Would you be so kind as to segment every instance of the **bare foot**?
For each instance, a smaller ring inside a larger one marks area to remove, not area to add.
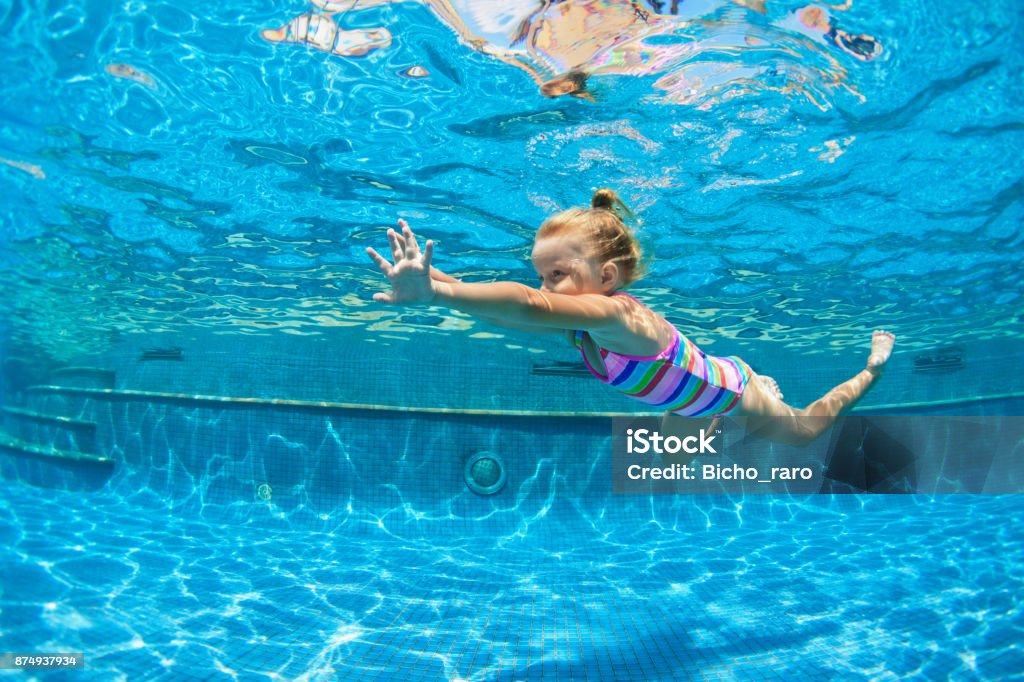
[[[892,352],[895,340],[895,336],[890,332],[883,330],[876,330],[873,334],[871,346],[871,353],[867,362],[867,370],[877,374],[881,373]]]
[[[771,377],[762,375],[758,375],[757,378],[760,382],[762,386],[768,393],[777,399],[781,400],[783,399],[783,395],[776,381]]]
[[[261,36],[266,40],[273,42],[284,42],[287,38],[287,32],[286,28],[272,29],[268,29],[261,31]]]

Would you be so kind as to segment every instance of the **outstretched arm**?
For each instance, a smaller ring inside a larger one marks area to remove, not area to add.
[[[607,297],[599,294],[570,295],[547,293],[515,282],[471,283],[434,282],[432,303],[446,306],[479,317],[498,320],[516,325],[527,325],[552,329],[602,329],[615,325],[619,317],[619,307]]]
[[[514,324],[496,317],[490,316],[479,316],[479,318],[489,323],[499,326],[535,334],[543,334],[556,333],[564,331],[541,326],[521,324]],[[430,275],[432,280],[450,283],[461,283],[461,281],[448,275],[432,266],[430,268]]]
[[[426,303],[445,306],[479,317],[500,321],[505,324],[558,329],[606,329],[621,326],[622,310],[619,303],[609,297],[598,294],[565,295],[543,292],[521,284],[509,282],[479,283],[464,283],[445,276],[452,281],[432,280],[430,264],[433,252],[433,242],[428,239],[421,253],[415,237],[405,222],[399,221],[404,235],[399,236],[393,229],[388,231],[394,265],[371,248],[366,251],[392,283],[392,291],[386,294],[375,294],[374,300],[387,303]]]

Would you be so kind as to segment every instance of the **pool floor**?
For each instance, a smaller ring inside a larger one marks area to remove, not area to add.
[[[0,650],[85,653],[87,670],[38,675],[38,679],[353,680],[512,680],[955,679],[1004,680],[1024,670],[1024,532],[1016,521],[1024,509],[1021,496],[863,496],[843,511],[823,499],[762,501],[755,510],[698,497],[652,500],[649,518],[616,520],[616,498],[597,515],[569,504],[525,522],[519,532],[501,536],[485,533],[486,524],[452,518],[436,537],[368,514],[333,533],[224,522],[182,514],[154,497],[128,500],[109,489],[82,495],[3,482],[0,486],[0,541],[8,548],[0,565]],[[659,507],[684,503],[706,508],[705,522],[683,528]]]

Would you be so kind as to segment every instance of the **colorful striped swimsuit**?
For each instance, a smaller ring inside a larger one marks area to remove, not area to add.
[[[607,376],[603,376],[592,367],[583,348],[584,330],[575,330],[574,345],[580,351],[587,368],[594,376],[625,394],[659,409],[690,417],[728,415],[738,408],[741,398],[752,372],[748,365],[737,357],[716,357],[707,355],[676,329],[674,339],[664,351],[653,357],[630,356],[610,351],[596,346],[607,371]]]

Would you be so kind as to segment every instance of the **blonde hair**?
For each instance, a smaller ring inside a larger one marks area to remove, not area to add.
[[[575,208],[564,211],[549,218],[542,224],[536,235],[537,239],[564,234],[577,234],[585,239],[591,255],[601,263],[612,261],[617,265],[622,276],[622,286],[627,286],[641,278],[645,269],[642,260],[642,250],[636,237],[626,224],[624,219],[633,219],[634,215],[614,191],[607,188],[600,188],[593,194],[590,209]]]

